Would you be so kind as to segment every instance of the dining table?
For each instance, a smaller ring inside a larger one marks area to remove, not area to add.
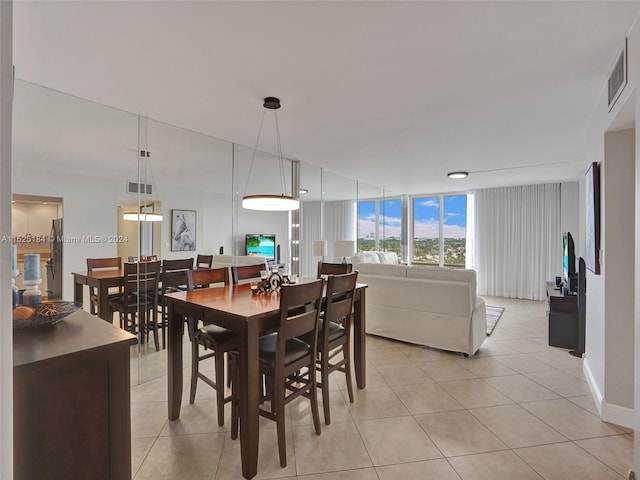
[[[74,301],[79,304],[83,304],[84,287],[85,285],[96,288],[98,293],[98,305],[97,313],[100,318],[108,322],[112,322],[112,313],[109,307],[109,289],[115,287],[124,287],[124,268],[119,269],[101,270],[72,272],[74,279]]]
[[[247,479],[253,478],[257,473],[259,434],[259,400],[260,396],[259,373],[259,340],[261,333],[277,327],[279,319],[280,295],[278,291],[254,294],[248,284],[209,288],[168,294],[168,419],[177,420],[180,415],[183,386],[183,341],[185,318],[190,318],[229,329],[237,333],[239,337],[239,373],[238,390],[240,422],[240,443],[242,474]],[[363,389],[366,385],[366,363],[365,304],[366,284],[357,283],[354,298],[353,337],[354,367],[357,387]]]

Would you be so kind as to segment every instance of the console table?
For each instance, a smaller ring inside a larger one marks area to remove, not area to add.
[[[136,343],[135,336],[79,309],[55,325],[15,330],[13,346],[14,360],[14,480],[32,479],[64,480],[85,478],[95,480],[131,480],[130,346]]]
[[[548,318],[548,345],[553,346],[573,349],[577,348],[578,342],[578,318],[577,295],[573,295],[563,296],[561,290],[556,290],[554,282],[547,282],[546,287],[546,306]]]

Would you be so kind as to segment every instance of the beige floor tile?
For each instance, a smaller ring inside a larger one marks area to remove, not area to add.
[[[224,441],[224,433],[201,435],[188,435],[161,437],[157,439],[135,477],[135,480],[173,480],[179,478],[187,478],[191,480],[210,479],[214,477]]]
[[[495,359],[505,365],[522,374],[555,370],[553,367],[526,354],[519,354],[515,355],[503,355]]]
[[[584,395],[576,397],[569,397],[566,399],[583,408],[594,415],[599,416],[599,414],[593,396],[589,394],[590,395]]]
[[[440,386],[466,408],[475,408],[513,403],[513,401],[485,382],[480,379],[472,379],[468,380],[460,380],[440,383]]]
[[[467,411],[455,411],[415,416],[418,422],[440,450],[446,457],[488,452],[507,449],[508,447]]]
[[[356,389],[354,393],[354,404],[348,403],[347,405],[353,419],[359,420],[403,416],[409,415],[409,412],[402,402],[390,387],[383,388],[379,387],[377,388]],[[347,397],[347,392],[341,392],[346,401]]]
[[[454,360],[459,357],[459,353],[442,350],[425,346],[410,344],[406,343],[399,346],[400,350],[415,363],[419,363],[433,361],[441,361]]]
[[[355,423],[364,442],[374,466],[411,462],[441,458],[442,454],[412,416],[360,421]]]
[[[132,438],[155,437],[159,435],[164,426],[168,421],[167,414],[168,410],[167,401],[162,402],[157,402],[135,403],[131,404],[131,432]]]
[[[439,385],[435,383],[429,383],[429,384],[393,387],[394,391],[412,415],[465,409],[459,402],[458,402]]]
[[[567,349],[554,348],[544,352],[538,352],[530,354],[530,356],[550,365],[555,368],[564,370],[569,369],[574,369],[576,368],[582,371],[582,359],[569,354]]]
[[[577,441],[576,444],[613,469],[620,474],[626,477],[627,473],[632,468],[633,449],[634,445],[633,438],[629,435],[618,435]]]
[[[497,377],[483,379],[484,381],[504,394],[515,402],[522,402],[543,400],[559,398],[558,395],[526,377],[522,375],[513,375],[509,376]]]
[[[518,354],[520,353],[518,351],[510,347],[499,341],[495,341],[492,339],[486,339],[482,344],[475,356],[496,356]]]
[[[132,438],[131,443],[132,469],[132,477],[134,477],[151,449],[156,440],[156,437],[147,437],[145,438]]]
[[[527,410],[563,435],[572,440],[584,439],[619,434],[623,432],[614,426],[600,420],[600,418],[590,413],[565,399],[556,399],[537,402],[523,403],[520,405]]]
[[[367,352],[367,360],[375,366],[384,366],[400,364],[411,364],[412,360],[403,352],[398,348],[394,346],[389,348],[382,348],[371,350]]]
[[[434,380],[421,369],[418,366],[409,364],[378,366],[377,369],[380,374],[389,386],[422,384],[435,382]]]
[[[350,422],[342,422],[323,427],[321,435],[317,435],[307,427],[294,427],[294,440],[296,456],[296,470],[298,475],[310,474],[371,467],[372,463],[361,437],[354,423]]]
[[[226,404],[224,426],[218,426],[216,400],[200,400],[193,404],[183,403],[180,414],[180,418],[175,420],[166,422],[159,436],[222,432],[229,429],[231,424],[230,404]]]
[[[480,357],[476,356],[474,357],[469,357],[460,359],[455,362],[461,366],[470,371],[478,377],[483,378],[518,374],[517,372],[494,359],[489,357]]]
[[[369,362],[367,362],[366,373],[366,388],[388,387],[388,385],[384,379],[379,373],[376,367]],[[346,384],[338,375],[337,379],[333,379],[338,383],[341,383],[342,387],[341,390],[346,390]],[[356,389],[355,380],[355,374],[353,378],[354,382],[354,389]]]
[[[427,461],[410,463],[406,463],[395,465],[376,467],[377,474],[380,480],[396,480],[419,479],[448,480],[461,480],[455,471],[447,461],[443,459],[441,459]]]
[[[368,351],[381,348],[388,348],[396,345],[397,341],[383,337],[379,336],[368,334],[366,336],[366,347]]]
[[[530,413],[519,405],[504,405],[502,406],[490,407],[470,410],[470,413],[474,416],[511,448],[539,445],[566,441],[566,438]]]
[[[136,403],[166,401],[167,397],[167,378],[166,375],[162,377],[156,378],[131,388],[131,403]]]
[[[419,367],[433,379],[439,382],[444,381],[466,379],[476,378],[476,375],[458,363],[457,360],[438,361],[426,362],[418,364]]]
[[[571,443],[557,444],[520,449],[513,451],[546,480],[565,480],[569,479],[592,480],[620,480],[621,478],[616,472],[580,448]]]
[[[589,394],[590,392],[587,382],[574,376],[558,370],[558,371],[539,372],[526,374],[527,377],[554,392],[564,397],[577,396]]]
[[[541,480],[542,478],[521,459],[511,451],[500,451],[488,453],[450,458],[449,461],[454,468],[463,480]]]
[[[316,474],[298,476],[297,480],[379,480],[379,479],[374,468],[366,468],[362,469],[358,469]]]
[[[345,391],[344,398],[340,391],[330,391],[329,396],[331,423],[337,422],[352,421],[348,406],[348,395]],[[313,421],[311,410],[311,403],[305,398],[298,398],[290,404],[291,426],[301,425],[311,425]],[[318,391],[318,398],[320,420],[324,426],[325,419],[324,419],[322,395]]]
[[[259,480],[264,479],[277,478],[296,477],[296,455],[291,427],[286,427],[286,436],[287,466],[284,468],[280,467],[277,440],[277,434],[275,429],[260,430],[257,475],[253,478]],[[233,441],[227,431],[224,438],[224,444],[219,459],[219,463],[215,475],[207,478],[219,480],[231,480],[242,479],[240,444],[239,439]],[[300,428],[315,435],[314,431],[305,426]]]
[[[517,339],[502,340],[506,345],[522,353],[528,353],[541,352],[545,351],[549,349],[548,342],[546,337],[541,337],[537,338]]]

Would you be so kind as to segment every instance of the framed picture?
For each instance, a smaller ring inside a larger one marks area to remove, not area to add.
[[[196,210],[182,210],[172,209],[171,234],[171,251],[195,251],[196,247]]]
[[[600,182],[599,167],[597,162],[593,162],[586,173],[585,184],[585,210],[586,214],[585,229],[586,234],[585,245],[585,259],[586,267],[594,273],[600,275]]]

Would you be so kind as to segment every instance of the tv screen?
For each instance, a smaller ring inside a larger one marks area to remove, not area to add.
[[[563,235],[563,277],[566,284],[570,286],[570,279],[576,276],[575,269],[575,248],[573,239],[570,233],[568,232]]]
[[[261,256],[271,261],[275,259],[276,247],[275,238],[275,234],[246,234],[245,239],[245,253],[249,256]]]

